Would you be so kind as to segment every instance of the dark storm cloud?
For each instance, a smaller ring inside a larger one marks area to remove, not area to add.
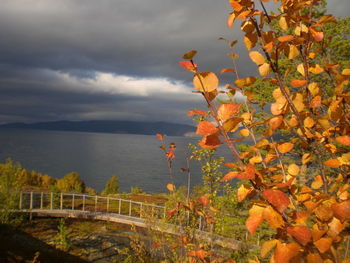
[[[200,105],[198,98],[190,92],[191,75],[180,68],[178,64],[182,54],[191,49],[197,49],[199,53],[196,58],[201,70],[218,72],[221,68],[229,66],[230,62],[226,55],[228,50],[224,42],[216,39],[222,36],[230,40],[242,38],[237,26],[229,31],[226,27],[226,19],[230,9],[228,1],[198,0],[67,0],[2,0],[0,12],[0,93],[0,122],[69,119],[118,119],[187,121],[185,114],[187,110]],[[242,54],[239,62],[241,74],[245,75],[252,71],[252,64],[247,58],[245,49],[240,42],[237,47],[238,53]],[[332,0],[339,4],[335,7],[349,5],[348,1]]]

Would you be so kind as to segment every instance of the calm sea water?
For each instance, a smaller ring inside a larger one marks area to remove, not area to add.
[[[87,185],[99,191],[103,189],[106,182],[113,174],[118,175],[121,191],[129,191],[132,186],[137,186],[148,192],[166,192],[166,183],[169,183],[169,174],[163,151],[159,148],[160,143],[155,136],[142,135],[90,133],[31,130],[0,130],[0,161],[4,162],[6,158],[11,158],[28,170],[33,170],[44,173],[56,178],[60,178],[72,171],[78,172]],[[185,167],[185,159],[188,143],[197,144],[198,138],[178,137],[166,137],[166,142],[175,142],[177,146],[174,168],[175,174],[175,181],[177,185],[186,185],[187,175],[179,171],[181,167]],[[199,183],[201,176],[198,164],[191,162],[193,183]]]

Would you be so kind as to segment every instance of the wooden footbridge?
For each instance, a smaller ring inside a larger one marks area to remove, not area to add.
[[[36,191],[21,191],[19,199],[19,212],[30,213],[30,216],[59,217],[84,219],[95,220],[101,220],[125,224],[134,225],[140,227],[150,228],[154,230],[177,235],[182,232],[180,226],[163,222],[160,221],[166,217],[166,210],[165,206],[151,203],[139,202],[127,199],[82,194],[68,193],[38,192]],[[201,239],[208,241],[220,246],[236,250],[241,247],[241,242],[204,231],[201,223],[204,220],[199,216],[198,225],[198,230],[196,230],[196,236]]]

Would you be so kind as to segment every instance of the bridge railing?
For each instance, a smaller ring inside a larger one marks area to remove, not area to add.
[[[110,213],[139,218],[143,218],[147,215],[149,217],[161,219],[166,216],[166,207],[151,203],[139,202],[128,199],[91,195],[71,193],[38,192],[36,191],[23,191],[20,193],[19,204],[19,210],[32,210],[36,209],[47,210],[75,210],[85,212],[95,212]]]

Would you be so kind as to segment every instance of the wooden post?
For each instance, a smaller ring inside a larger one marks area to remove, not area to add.
[[[60,208],[62,211],[63,207],[63,193],[61,193],[60,196]]]
[[[75,194],[73,194],[72,197],[72,210],[74,210],[75,196]]]
[[[97,210],[97,205],[98,197],[96,194],[95,199],[95,213]]]
[[[40,209],[43,209],[43,197],[44,193],[42,191],[41,194],[40,205]]]
[[[119,199],[118,213],[119,214],[121,214],[121,199]]]
[[[83,195],[83,211],[85,211],[85,195]]]
[[[53,210],[53,192],[51,192],[50,195],[50,210]]]
[[[199,216],[199,230],[201,230],[202,226],[202,218],[203,217]]]
[[[109,201],[110,201],[108,196],[107,199],[107,214],[109,211]]]
[[[166,218],[166,208],[164,207],[163,219],[164,218]]]
[[[129,200],[129,216],[131,216],[131,200]]]
[[[22,201],[23,197],[23,193],[21,190],[20,194],[19,207],[20,211],[22,208]]]
[[[32,211],[33,207],[33,192],[31,192],[30,195],[30,208]]]
[[[151,213],[151,217],[154,218],[154,205],[152,203],[151,207],[152,205]]]
[[[142,218],[143,208],[143,203],[140,203],[140,216],[138,217]]]

